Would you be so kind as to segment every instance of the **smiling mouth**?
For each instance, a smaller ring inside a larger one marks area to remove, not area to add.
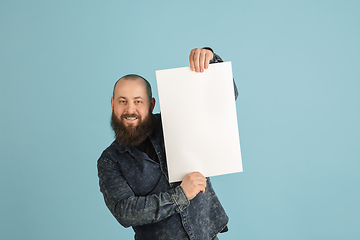
[[[130,115],[126,115],[128,114],[124,115],[123,114],[122,118],[125,122],[129,123],[133,123],[138,122],[136,121],[140,119],[139,116],[133,115],[134,114]]]
[[[137,119],[136,117],[125,117],[126,120],[133,121]]]

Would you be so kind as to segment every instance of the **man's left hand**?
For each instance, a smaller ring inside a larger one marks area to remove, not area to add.
[[[210,60],[214,57],[214,56],[213,52],[207,49],[204,49],[196,48],[191,50],[189,58],[190,63],[190,67],[192,71],[200,72],[204,72],[204,70],[208,68]]]

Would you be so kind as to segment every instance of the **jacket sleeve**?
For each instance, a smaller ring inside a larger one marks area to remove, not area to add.
[[[109,159],[101,157],[98,161],[98,171],[100,190],[103,194],[107,206],[113,215],[122,226],[126,227],[143,225],[157,222],[162,220],[184,210],[190,203],[181,186],[159,193],[146,196],[136,196],[121,173],[118,165]]]
[[[215,53],[210,47],[205,47],[202,49],[206,49],[212,51],[214,55],[213,59],[210,60],[210,64],[223,62],[223,61],[220,56]],[[235,101],[238,97],[238,90],[235,82],[233,78],[234,89]]]

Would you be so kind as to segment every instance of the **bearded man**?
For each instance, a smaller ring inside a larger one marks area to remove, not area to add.
[[[98,161],[98,171],[100,190],[103,194],[106,205],[120,224],[125,227],[132,227],[135,233],[135,240],[156,240],[160,239],[173,240],[205,240],[217,239],[218,233],[227,231],[228,218],[211,185],[210,180],[198,172],[188,173],[181,182],[169,183],[161,118],[160,114],[152,114],[156,102],[152,96],[151,87],[147,80],[140,76],[132,74],[120,78],[115,84],[111,101],[112,110],[111,125],[115,133],[116,140],[103,152]],[[191,69],[197,72],[204,72],[210,63],[222,62],[221,58],[209,48],[196,48],[191,51],[189,59]],[[238,96],[235,84],[235,95]]]

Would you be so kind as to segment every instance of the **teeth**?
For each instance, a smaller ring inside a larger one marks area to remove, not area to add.
[[[133,117],[128,117],[125,119],[131,120],[135,120],[137,118]]]

